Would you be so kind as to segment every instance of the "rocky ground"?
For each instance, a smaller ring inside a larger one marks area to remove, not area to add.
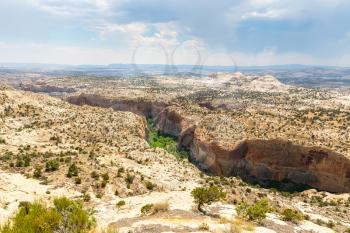
[[[123,232],[332,232],[345,232],[350,226],[350,194],[332,194],[312,189],[293,193],[244,181],[239,177],[226,173],[223,169],[233,169],[225,154],[235,151],[237,142],[246,141],[248,161],[259,161],[254,156],[263,150],[250,146],[251,140],[262,140],[267,143],[277,139],[289,142],[293,145],[316,149],[327,152],[327,159],[305,168],[322,178],[335,174],[338,183],[344,182],[334,188],[347,187],[346,159],[349,155],[349,139],[350,103],[347,94],[299,88],[283,85],[271,76],[258,77],[239,74],[218,74],[207,78],[169,77],[136,78],[123,79],[84,77],[46,78],[35,82],[27,83],[21,87],[26,90],[47,92],[63,99],[52,98],[46,95],[15,90],[9,87],[2,87],[0,91],[0,188],[0,218],[2,223],[14,213],[20,201],[39,199],[48,200],[60,195],[84,200],[86,206],[93,207],[99,228],[111,227]],[[151,147],[147,141],[148,129],[145,117],[152,118],[160,132],[178,137],[180,145],[190,150],[192,163],[185,159],[181,159],[164,149]],[[211,185],[221,186],[228,195],[225,199],[205,207],[208,215],[203,215],[196,208],[191,192],[195,187]],[[252,204],[264,198],[268,199],[271,211],[263,221],[249,221],[239,216],[236,210],[240,203]],[[296,209],[305,215],[305,219],[296,223],[283,220],[282,211],[287,208]],[[161,206],[157,212],[149,215],[141,215],[140,209],[147,204]],[[282,175],[283,166],[275,162],[267,168]],[[327,166],[328,160],[335,168],[324,171]],[[334,185],[327,181],[321,181],[328,187]],[[289,157],[300,154],[288,151]],[[205,173],[197,167],[211,171]],[[67,101],[75,104],[84,106],[70,105]],[[313,158],[321,153],[313,153]],[[215,176],[223,174],[227,177]]]

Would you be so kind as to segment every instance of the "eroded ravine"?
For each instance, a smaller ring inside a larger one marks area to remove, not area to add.
[[[200,119],[196,119],[183,115],[172,109],[170,104],[161,102],[157,102],[142,100],[117,100],[106,98],[96,95],[82,94],[78,96],[72,96],[67,99],[68,102],[78,105],[88,105],[114,109],[120,111],[129,111],[153,119],[159,131],[164,134],[171,135],[178,138],[179,146],[188,149],[191,153],[191,160],[201,167],[217,175],[230,176],[237,175],[243,178],[252,179],[262,182],[290,182],[332,192],[350,192],[350,160],[338,153],[323,148],[315,147],[308,147],[294,144],[288,141],[279,139],[273,140],[249,139],[244,139],[240,141],[234,141],[229,143],[215,140],[208,141],[200,127]]]

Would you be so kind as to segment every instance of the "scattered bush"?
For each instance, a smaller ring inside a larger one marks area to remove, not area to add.
[[[99,178],[99,173],[97,171],[93,171],[92,173],[91,171],[91,178],[95,179],[96,180],[100,179]]]
[[[262,199],[253,204],[254,205],[249,205],[245,203],[240,203],[242,204],[238,205],[236,209],[238,214],[243,217],[249,220],[261,222],[262,220],[266,218],[266,214],[271,211],[270,206],[269,208],[269,203],[267,199]]]
[[[21,156],[17,158],[16,163],[16,167],[26,167],[30,166],[31,158],[29,156],[25,155],[26,156]]]
[[[80,177],[76,177],[75,180],[75,184],[81,184],[81,178]]]
[[[59,161],[55,159],[51,160],[50,160],[46,162],[46,166],[45,171],[50,172],[55,171],[59,169]]]
[[[40,165],[36,165],[35,168],[33,175],[34,178],[40,178],[42,175],[42,166]]]
[[[141,214],[143,215],[147,215],[151,213],[152,212],[153,204],[148,204],[144,205],[141,209]]]
[[[75,176],[79,175],[78,174],[78,168],[76,164],[74,163],[70,165],[68,170],[67,177],[70,177],[68,178]]]
[[[326,225],[327,225],[328,228],[334,228],[335,227],[335,223],[331,220],[329,220]]]
[[[203,223],[199,226],[199,230],[202,231],[209,231],[209,225],[207,223]]]
[[[0,144],[6,144],[6,140],[2,138],[0,138]]]
[[[294,222],[292,223],[297,223],[303,220],[304,220],[305,217],[304,216],[300,211],[288,208],[282,211],[282,220],[287,221]]]
[[[120,200],[122,201],[119,201],[116,205],[118,209],[125,205],[126,204],[124,200]]]
[[[83,196],[83,198],[82,198],[84,202],[89,202],[91,200],[91,196],[87,193],[84,193]]]
[[[103,182],[102,180],[101,186],[102,188],[106,187],[106,186],[109,181],[109,176],[107,172],[103,174],[102,173]]]
[[[147,189],[151,191],[156,187],[156,184],[151,183],[153,182],[148,181],[147,180],[145,184]]]
[[[195,201],[198,205],[198,210],[203,213],[205,214],[205,212],[202,208],[203,205],[206,204],[210,204],[213,202],[218,201],[226,197],[226,193],[224,192],[223,192],[222,188],[216,186],[212,186],[207,188],[203,187],[199,187],[193,190],[192,189],[191,195],[194,197]]]
[[[50,208],[40,202],[28,203],[30,202],[21,202],[18,211],[10,221],[0,228],[0,233],[46,233],[63,232],[86,233],[94,226],[95,221],[90,211],[85,210],[79,202],[72,201],[65,197],[64,197],[54,199],[54,207]]]
[[[107,172],[103,174],[102,173],[102,177],[104,181],[109,181],[109,176]]]
[[[125,179],[128,184],[132,184],[135,178],[135,176],[128,173],[126,178]]]
[[[55,136],[50,137],[50,141],[52,141],[56,142],[56,144],[63,142],[62,141],[60,137],[55,135]]]

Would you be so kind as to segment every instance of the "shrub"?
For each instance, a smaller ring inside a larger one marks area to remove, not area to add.
[[[83,198],[82,198],[84,202],[89,202],[91,200],[91,196],[87,193],[84,193],[83,196]]]
[[[125,205],[126,204],[124,200],[120,200],[122,201],[119,201],[116,205],[118,209]]]
[[[269,203],[267,199],[261,199],[254,204],[252,205],[248,205],[245,203],[241,203],[236,209],[238,214],[243,217],[249,220],[261,222],[262,220],[266,218],[266,214],[271,211],[270,206],[269,208]]]
[[[6,140],[2,138],[0,138],[0,144],[6,144]]]
[[[80,177],[76,177],[75,180],[75,184],[81,184],[81,178]]]
[[[12,219],[5,224],[0,230],[1,233],[46,233],[63,232],[86,233],[94,226],[94,219],[89,211],[84,210],[80,202],[72,201],[64,197],[54,199],[54,207],[50,208],[40,202],[28,203],[30,202],[23,202],[19,204],[19,209]]]
[[[209,225],[207,223],[203,223],[199,226],[199,230],[204,231],[209,231]]]
[[[102,173],[103,182],[102,180],[101,186],[102,188],[106,187],[106,186],[109,181],[109,176],[107,172],[103,174]]]
[[[49,172],[58,170],[59,168],[59,161],[55,159],[51,160],[50,160],[46,162],[46,166],[45,171]]]
[[[100,179],[99,178],[99,175],[97,171],[93,171],[92,173],[91,171],[91,178],[95,179],[96,180]]]
[[[199,187],[193,190],[192,189],[191,195],[194,197],[195,201],[198,205],[198,210],[203,213],[205,214],[205,212],[202,208],[203,205],[206,204],[210,204],[213,202],[218,201],[226,197],[226,193],[222,191],[222,188],[216,186],[212,186],[207,188],[201,187]]]
[[[128,184],[132,184],[135,178],[135,176],[128,173],[126,179],[125,179]]]
[[[1,158],[0,156],[0,160],[4,161],[8,161],[12,159],[13,155],[14,154],[6,152]]]
[[[326,225],[327,225],[328,228],[334,228],[335,227],[335,223],[331,220],[329,220]]]
[[[156,186],[156,184],[151,183],[153,182],[148,181],[147,180],[145,184],[147,189],[152,191]]]
[[[141,209],[141,213],[142,215],[146,215],[151,213],[153,208],[153,204],[148,204],[144,205]]]
[[[57,212],[62,216],[62,220],[60,225],[64,227],[66,230],[65,232],[85,233],[95,225],[95,220],[92,215],[92,211],[85,210],[81,202],[73,201],[65,197],[63,197],[54,199],[54,205]]]
[[[25,156],[18,157],[16,161],[16,167],[26,167],[30,166],[31,158],[29,156],[25,155]]]
[[[35,178],[40,178],[42,175],[42,166],[40,165],[36,165],[35,168],[33,175]]]
[[[103,180],[101,183],[101,187],[104,188],[105,188],[108,182],[109,181]]]
[[[102,177],[104,181],[109,181],[109,176],[107,172],[103,174],[102,173]]]
[[[78,174],[78,168],[76,164],[74,163],[70,165],[68,170],[67,177],[71,177],[79,175]]]
[[[287,221],[294,222],[292,223],[297,223],[303,220],[304,220],[305,217],[304,216],[300,211],[288,208],[282,211],[282,220]]]

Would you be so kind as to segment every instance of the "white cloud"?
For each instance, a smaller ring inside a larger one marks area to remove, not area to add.
[[[242,19],[259,18],[267,18],[271,19],[280,18],[287,15],[287,11],[283,9],[269,9],[265,11],[256,12],[258,11],[249,12],[243,15],[242,18]]]

